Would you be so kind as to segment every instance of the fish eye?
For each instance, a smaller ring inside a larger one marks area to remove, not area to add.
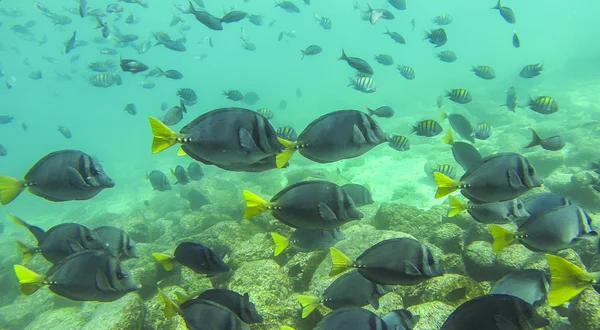
[[[127,276],[127,275],[121,272],[117,272],[117,279],[121,280],[126,278]]]
[[[94,169],[92,169],[91,172],[93,175],[98,175],[100,172],[98,170]]]
[[[95,238],[89,235],[87,237],[86,235],[86,240],[90,241],[94,241],[95,239]]]
[[[518,206],[518,209],[523,209],[524,205],[522,204],[518,204],[517,208]]]

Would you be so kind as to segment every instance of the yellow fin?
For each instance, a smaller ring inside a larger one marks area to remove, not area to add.
[[[187,294],[177,291],[176,290],[175,294],[178,301],[181,304],[191,299],[189,297]]]
[[[177,133],[176,133],[158,119],[153,117],[149,117],[152,133],[154,137],[152,145],[152,153],[154,154],[162,151],[174,145],[177,141]]]
[[[248,219],[262,213],[266,211],[270,203],[264,200],[257,195],[247,190],[243,190],[243,194],[246,205],[246,209],[243,218]]]
[[[20,218],[12,214],[8,214],[8,217],[17,225],[26,228],[28,228],[28,226],[26,222]]]
[[[434,175],[436,182],[438,188],[436,192],[435,199],[440,198],[445,196],[457,190],[459,185],[459,183],[446,175],[440,172],[434,171]]]
[[[296,150],[296,143],[282,138],[278,137],[279,142],[285,146],[285,148],[283,151],[276,155],[276,163],[278,168],[281,168],[285,166]]]
[[[21,265],[14,265],[14,270],[19,281],[19,288],[22,293],[27,296],[32,294],[38,290],[45,285],[45,280],[44,276],[38,274]]]
[[[158,263],[162,265],[165,269],[165,270],[170,271],[174,268],[175,264],[175,263],[174,259],[170,256],[166,254],[160,253],[152,253],[152,255],[156,260]]]
[[[33,257],[36,252],[36,248],[19,241],[17,241],[17,246],[22,255],[23,260],[22,263],[24,265],[28,263]]]
[[[295,330],[294,328],[287,326],[280,326],[280,329],[278,330]]]
[[[516,238],[514,233],[497,225],[490,225],[490,230],[493,237],[493,251],[496,252],[500,251],[515,240]]]
[[[440,108],[440,120],[442,121],[448,118],[449,116],[447,112],[444,108]]]
[[[454,143],[452,131],[451,129],[448,129],[444,137],[443,137],[441,141],[446,144],[453,145]]]
[[[330,247],[330,251],[332,260],[332,268],[328,276],[335,276],[344,272],[349,269],[353,267],[354,262],[339,250],[333,247]]]
[[[549,305],[553,307],[562,305],[580,293],[585,289],[591,286],[595,279],[589,273],[568,261],[563,258],[549,254],[545,254],[550,267],[550,273],[551,277],[550,290],[548,294],[548,299]]]
[[[297,298],[300,303],[302,306],[302,318],[306,318],[309,315],[319,306],[320,300],[318,297],[305,295],[298,295]]]
[[[449,196],[449,200],[450,208],[448,212],[448,217],[453,217],[458,214],[467,209],[467,204],[462,202],[457,198],[453,196]]]
[[[178,150],[176,155],[180,157],[187,156],[187,154],[183,149],[181,146]]]
[[[274,256],[278,256],[280,254],[288,247],[290,243],[289,241],[290,240],[285,237],[274,232],[271,232],[271,235],[274,242],[275,246]]]
[[[25,181],[7,176],[0,175],[0,204],[5,205],[12,201],[26,188]]]
[[[164,292],[159,288],[158,287],[158,292],[165,306],[164,313],[164,314],[167,319],[172,317],[180,312],[180,307],[174,301],[164,294]]]

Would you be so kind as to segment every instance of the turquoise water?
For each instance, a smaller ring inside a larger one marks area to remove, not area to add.
[[[144,209],[143,200],[152,200],[160,194],[179,194],[179,187],[168,193],[154,192],[145,178],[145,171],[160,170],[166,173],[180,163],[186,167],[193,160],[175,157],[176,148],[154,155],[149,151],[152,139],[147,116],[162,116],[160,104],[178,105],[177,88],[193,88],[198,96],[198,104],[189,107],[182,121],[172,129],[177,130],[199,115],[215,108],[241,106],[256,110],[267,106],[274,112],[273,127],[291,125],[298,133],[315,118],[336,110],[390,105],[396,112],[392,119],[376,118],[385,132],[407,135],[415,121],[440,118],[436,98],[453,88],[468,88],[474,100],[465,106],[444,100],[448,113],[462,113],[474,123],[486,121],[495,129],[490,140],[476,142],[481,154],[510,151],[532,154],[532,161],[561,191],[593,213],[600,211],[597,196],[565,186],[573,175],[587,168],[597,153],[597,129],[580,127],[600,119],[597,73],[599,51],[595,29],[600,3],[593,1],[552,1],[502,2],[516,11],[517,24],[507,24],[492,7],[495,1],[408,1],[408,9],[401,12],[382,2],[369,4],[386,8],[395,13],[395,20],[381,20],[374,25],[362,20],[351,2],[314,0],[310,6],[295,0],[302,13],[291,15],[267,1],[205,1],[207,10],[218,17],[233,7],[264,16],[264,26],[255,26],[247,20],[224,25],[224,31],[211,31],[189,15],[180,14],[170,1],[149,0],[149,8],[118,2],[125,9],[119,20],[114,13],[103,20],[139,37],[135,43],[145,42],[155,32],[166,32],[175,40],[182,25],[191,27],[185,33],[187,52],[175,52],[158,45],[142,55],[131,47],[117,48],[118,56],[100,55],[100,48],[113,48],[114,35],[98,45],[91,40],[102,35],[93,17],[82,18],[64,8],[78,8],[75,1],[43,2],[51,11],[70,17],[73,22],[65,26],[55,25],[29,1],[2,0],[0,8],[19,10],[18,18],[0,14],[0,67],[4,73],[2,80],[15,78],[13,89],[0,87],[0,115],[14,115],[14,122],[1,126],[0,142],[9,152],[0,159],[0,174],[21,178],[41,156],[60,149],[79,149],[98,158],[116,185],[90,200],[54,203],[25,192],[0,210],[0,216],[6,223],[5,233],[0,235],[3,273],[11,276],[16,253],[12,241],[28,237],[26,232],[6,220],[9,212],[45,229],[63,222],[84,223],[107,211],[126,221],[129,215]],[[286,186],[286,172],[301,169],[325,170],[332,175],[340,168],[343,177],[332,179],[370,185],[376,203],[392,202],[415,206],[425,210],[444,201],[433,199],[435,187],[422,171],[425,161],[455,164],[448,147],[440,142],[441,136],[430,138],[409,136],[412,149],[402,154],[382,145],[358,159],[322,165],[311,162],[295,154],[290,169],[248,174],[228,172],[204,165],[205,180],[223,180],[235,187],[227,201],[211,200],[215,204],[242,203],[241,189],[260,187],[268,197]],[[175,69],[184,74],[182,81],[151,77],[157,87],[148,90],[139,86],[145,75],[118,71],[124,84],[103,89],[89,85],[88,78],[95,74],[87,68],[87,63],[110,59],[118,63],[119,57],[137,59],[152,68]],[[505,102],[505,89],[514,86],[523,105],[529,96],[552,95],[559,104],[559,112],[545,117],[523,107],[514,114],[499,106]],[[355,71],[338,59],[343,48],[349,56],[364,58],[374,67],[377,92],[367,95],[346,86]],[[559,134],[565,138],[568,147],[554,155],[521,148],[530,140],[529,127],[534,127],[543,137]],[[424,30],[436,28],[430,19],[444,13],[452,14],[453,22],[445,27],[449,43],[439,48],[423,40]],[[227,100],[221,92],[232,89],[256,92],[262,99],[252,106]],[[11,26],[33,20],[37,23],[30,29],[38,41],[46,34],[49,41],[42,45],[21,38],[11,30]],[[470,72],[472,65],[488,65],[495,69],[496,79],[486,82]],[[526,64],[543,63],[545,72],[531,80],[517,76]],[[74,32],[89,45],[76,48],[69,54],[64,54],[64,44]],[[434,55],[441,50],[453,50],[459,58],[455,63],[442,63]],[[417,79],[406,81],[395,68],[396,64],[413,66]],[[408,43],[399,46],[384,34],[386,27],[402,34]],[[321,45],[323,53],[301,59],[301,50],[312,44]],[[252,52],[241,48],[241,27],[258,48]],[[392,54],[394,66],[384,67],[372,58],[379,53]],[[313,18],[314,13],[332,20],[332,30],[324,30]],[[127,103],[135,103],[138,113],[135,117],[122,111]],[[111,2],[89,0],[89,9],[104,8]],[[74,137],[66,140],[57,130],[58,125],[67,127]],[[517,31],[522,45],[518,50],[510,44],[513,32]],[[295,31],[296,38],[276,39],[281,31]],[[186,21],[169,28],[173,12]],[[132,12],[140,22],[130,26],[123,21]],[[27,76],[34,70],[42,70],[43,78],[36,81]],[[277,109],[280,100],[287,100],[287,109]],[[56,73],[68,73],[72,80],[61,79]],[[52,64],[41,57],[53,57],[60,63]],[[412,32],[410,20],[415,19],[416,28]],[[23,121],[29,126],[26,132],[20,127]],[[359,1],[360,9],[366,9],[366,2]],[[296,89],[302,90],[303,97],[296,97]],[[72,56],[81,56],[78,61],[71,63]],[[445,130],[449,122],[441,122]]]

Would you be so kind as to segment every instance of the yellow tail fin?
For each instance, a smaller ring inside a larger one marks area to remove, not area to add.
[[[156,260],[158,263],[162,265],[165,269],[165,270],[170,271],[174,268],[175,264],[175,263],[174,259],[170,256],[166,254],[160,253],[152,253],[152,255]]]
[[[187,154],[183,149],[181,146],[178,150],[176,155],[180,157],[187,156]]]
[[[452,145],[454,144],[453,135],[451,129],[448,129],[444,137],[443,137],[441,141],[446,144]]]
[[[243,218],[248,219],[262,213],[266,211],[270,203],[264,200],[257,195],[247,190],[243,190],[243,194],[246,205],[246,209]]]
[[[274,232],[271,232],[271,235],[274,242],[275,246],[274,256],[278,256],[280,254],[288,247],[290,243],[288,239],[285,237]]]
[[[353,267],[354,263],[353,261],[336,248],[330,247],[330,251],[332,260],[332,268],[329,274],[331,276],[335,276],[344,272],[349,269]]]
[[[191,299],[188,295],[179,291],[176,291],[175,294],[178,302],[181,304]]]
[[[276,163],[278,168],[281,168],[285,166],[296,150],[296,143],[294,142],[289,141],[282,138],[278,137],[279,142],[285,146],[285,148],[283,151],[276,155]]]
[[[548,299],[549,305],[553,307],[561,305],[567,302],[587,288],[591,286],[595,279],[589,273],[575,265],[564,259],[555,255],[547,254],[546,255],[550,268],[551,276],[550,291],[548,294]]]
[[[457,190],[459,186],[459,182],[456,181],[444,174],[437,171],[433,173],[438,187],[435,197],[437,199],[445,196]]]
[[[297,298],[300,303],[302,306],[302,318],[306,318],[309,315],[319,306],[320,300],[318,297],[305,295],[298,295]]]
[[[287,326],[280,326],[280,329],[278,330],[295,330],[294,328]]]
[[[493,237],[493,251],[496,252],[500,251],[515,240],[516,238],[514,233],[497,225],[490,225],[490,230]]]
[[[440,120],[442,121],[448,118],[449,116],[447,112],[444,108],[440,108]]]
[[[17,246],[22,255],[23,260],[21,264],[25,265],[31,260],[36,252],[36,248],[19,241],[17,241]]]
[[[7,176],[0,175],[0,204],[5,205],[12,201],[26,188],[25,181]]]
[[[172,317],[180,312],[180,308],[178,304],[164,294],[164,292],[159,288],[158,287],[158,291],[165,306],[164,313],[164,314],[167,319]]]
[[[162,151],[174,145],[177,141],[178,134],[172,130],[158,119],[153,117],[149,117],[152,133],[154,137],[152,145],[152,153],[154,154]]]
[[[23,220],[16,216],[12,214],[8,214],[9,218],[17,225],[26,228],[28,228],[28,224]]]
[[[467,209],[467,204],[462,202],[457,198],[453,196],[449,196],[449,200],[450,208],[448,212],[448,217],[453,217],[458,214]]]
[[[14,270],[19,281],[19,288],[22,293],[27,296],[32,294],[38,290],[46,284],[44,276],[38,274],[21,265],[14,265]]]

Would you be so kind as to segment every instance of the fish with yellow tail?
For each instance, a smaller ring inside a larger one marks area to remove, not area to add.
[[[562,305],[578,295],[586,289],[595,286],[600,285],[600,272],[594,272],[590,273],[568,261],[563,258],[549,254],[545,254],[550,267],[550,291],[548,294],[548,299],[549,305],[553,307]]]

